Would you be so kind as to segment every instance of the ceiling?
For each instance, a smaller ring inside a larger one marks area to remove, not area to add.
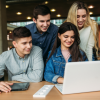
[[[51,13],[51,19],[57,19],[56,15],[59,14],[61,14],[61,17],[58,18],[66,18],[68,13],[68,11],[73,2],[77,1],[75,0],[48,0],[46,1],[48,1],[48,4],[45,4],[45,1],[47,0],[12,0],[6,0],[6,5],[10,6],[8,7],[10,8],[6,8],[7,22],[11,22],[22,21],[27,21],[26,17],[30,16],[31,17],[33,16],[33,10],[35,6],[39,4],[43,4],[47,5],[50,9],[55,8],[56,10],[56,11]],[[90,16],[100,16],[100,0],[84,0],[85,3],[89,6],[89,5],[93,5],[95,7],[92,9],[88,9],[93,12],[93,15]],[[18,12],[19,12],[23,13],[20,15],[15,14]],[[29,19],[31,20],[33,19]]]

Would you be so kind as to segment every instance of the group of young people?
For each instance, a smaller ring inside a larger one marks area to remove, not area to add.
[[[97,49],[96,50],[96,55],[98,55],[98,26],[96,22],[90,19],[89,11],[88,8],[85,3],[81,2],[74,2],[71,7],[69,11],[68,16],[66,20],[59,28],[55,25],[51,23],[50,22],[51,13],[49,8],[47,6],[43,5],[39,5],[34,8],[33,13],[33,21],[35,22],[24,27],[19,27],[13,30],[13,42],[12,42],[15,48],[12,48],[11,50],[3,52],[0,56],[0,77],[1,79],[4,75],[4,70],[8,70],[8,80],[11,81],[32,82],[38,82],[42,81],[43,77],[46,81],[54,83],[63,83],[63,79],[65,67],[65,64],[69,62],[87,61],[89,60],[90,61],[94,60],[93,48]],[[0,90],[4,92],[10,92],[11,90],[10,85],[13,85],[13,83],[6,82],[2,81],[1,83],[0,81]]]

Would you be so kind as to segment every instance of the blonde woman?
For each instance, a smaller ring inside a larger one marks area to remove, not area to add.
[[[77,27],[79,31],[81,43],[80,44],[80,48],[85,52],[87,56],[89,61],[92,61],[93,59],[93,48],[97,49],[96,50],[96,56],[98,56],[98,26],[96,22],[94,20],[90,19],[89,11],[87,5],[85,3],[77,1],[78,2],[74,2],[70,8],[68,14],[67,18],[65,22],[70,22],[77,26]]]

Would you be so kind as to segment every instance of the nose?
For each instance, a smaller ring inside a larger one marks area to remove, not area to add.
[[[71,37],[70,38],[69,36],[68,41],[71,41]]]
[[[47,26],[47,22],[44,22],[44,26]]]
[[[79,19],[79,21],[82,21],[83,20],[81,16]]]
[[[27,45],[27,48],[31,48],[31,44],[29,42]]]

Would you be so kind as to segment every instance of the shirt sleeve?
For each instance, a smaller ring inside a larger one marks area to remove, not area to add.
[[[38,52],[38,55],[37,53],[32,64],[33,65],[33,69],[28,71],[27,69],[27,73],[25,73],[18,75],[13,76],[12,79],[13,80],[24,82],[38,82],[42,81],[43,75],[44,66],[42,54],[42,48],[41,51]]]
[[[55,74],[54,71],[54,67],[52,59],[52,56],[48,61],[45,68],[44,75],[44,79],[49,82],[51,82],[55,84],[57,83],[57,79],[61,76]]]
[[[94,44],[94,38],[92,30],[90,34],[90,35],[86,49],[86,54],[89,61],[92,61],[93,50]]]
[[[0,57],[0,77],[1,79],[4,75],[4,71],[6,68],[5,64],[5,60],[4,56],[3,58],[4,54],[1,54]]]

